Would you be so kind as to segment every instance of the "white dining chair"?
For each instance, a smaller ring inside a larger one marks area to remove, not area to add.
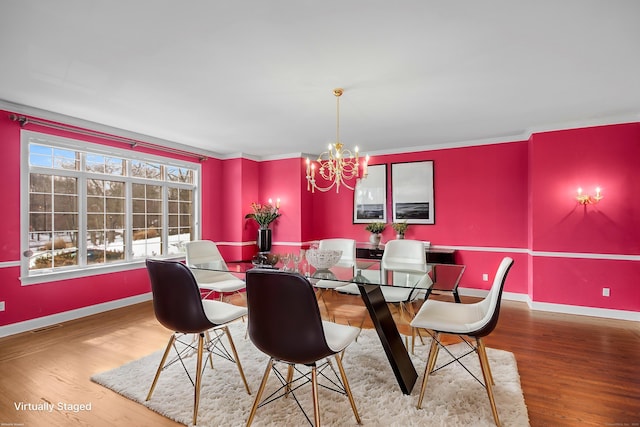
[[[411,323],[412,327],[426,330],[432,337],[428,360],[425,369],[417,407],[421,408],[429,375],[453,362],[448,362],[440,368],[436,368],[438,353],[440,348],[444,349],[453,360],[464,367],[469,373],[473,375],[469,369],[461,363],[461,359],[473,352],[477,353],[483,377],[484,383],[477,379],[485,388],[488,395],[495,424],[500,427],[500,424],[492,387],[494,383],[485,348],[482,338],[490,334],[497,324],[500,308],[500,303],[507,274],[515,261],[509,257],[505,257],[499,265],[491,288],[487,296],[481,301],[470,304],[429,299],[425,301]],[[440,340],[440,334],[459,335],[468,345],[468,350],[459,355],[455,355]],[[474,339],[476,343],[464,338],[467,337]]]
[[[352,276],[355,276],[356,260],[356,242],[354,239],[340,238],[321,239],[318,244],[318,250],[339,250],[343,252],[340,259],[335,266],[338,267],[351,269]],[[330,291],[346,284],[344,282],[327,279],[321,279],[314,284],[314,286],[318,291],[317,296],[322,302],[329,317],[330,315],[324,296],[325,292]]]
[[[203,294],[203,299],[215,292],[219,294],[219,299],[222,301],[225,295],[238,293],[246,288],[245,282],[239,279],[230,273],[226,272],[228,268],[224,260],[215,243],[209,240],[197,240],[186,243],[186,264],[192,271],[197,283]],[[205,268],[195,268],[199,266]]]

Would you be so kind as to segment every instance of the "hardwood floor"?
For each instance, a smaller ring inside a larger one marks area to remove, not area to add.
[[[0,339],[0,425],[51,426],[83,425],[88,426],[174,426],[179,425],[89,380],[90,376],[144,356],[165,346],[169,332],[158,324],[154,316],[151,303],[147,302],[69,322],[53,327]],[[531,426],[640,426],[640,327],[639,323],[532,311],[523,303],[504,301],[498,327],[485,341],[487,346],[512,351],[516,356]],[[350,304],[336,304],[328,295],[327,304],[338,322],[360,323],[365,309],[356,296]],[[91,404],[91,410],[78,412],[17,410],[15,406],[21,402],[34,405],[44,403]],[[415,351],[426,351],[425,347],[417,347]],[[473,299],[463,297],[463,303]],[[416,369],[422,374],[423,365]],[[417,387],[412,393],[417,396]]]

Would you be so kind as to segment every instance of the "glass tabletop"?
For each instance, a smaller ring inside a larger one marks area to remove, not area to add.
[[[368,260],[364,261],[358,260],[356,268],[336,266],[326,269],[319,269],[307,264],[302,267],[295,268],[290,266],[285,268],[279,263],[274,266],[262,265],[255,265],[249,261],[236,261],[223,263],[219,261],[189,265],[191,269],[228,272],[239,278],[243,279],[246,272],[254,268],[295,272],[305,277],[314,285],[326,283],[327,281],[338,282],[345,285],[354,283],[359,284],[386,286],[395,286],[427,288],[432,285],[431,272],[433,267],[429,265],[426,273],[388,271],[385,283],[383,283],[379,260]]]

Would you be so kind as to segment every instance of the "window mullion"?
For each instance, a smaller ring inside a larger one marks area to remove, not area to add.
[[[77,250],[79,255],[78,266],[83,267],[87,266],[87,238],[88,234],[87,225],[88,221],[87,220],[88,211],[87,206],[87,178],[86,174],[80,173],[78,180],[78,246]],[[85,171],[85,156],[83,152],[80,159],[80,171]]]

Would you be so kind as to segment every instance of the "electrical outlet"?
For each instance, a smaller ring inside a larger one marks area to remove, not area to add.
[[[0,301],[0,311],[5,311],[5,301]]]
[[[484,281],[488,281],[488,274],[486,273],[485,272],[482,276],[482,280]]]
[[[610,288],[606,288],[606,287],[602,289],[602,295],[606,297],[609,297],[610,295]]]

